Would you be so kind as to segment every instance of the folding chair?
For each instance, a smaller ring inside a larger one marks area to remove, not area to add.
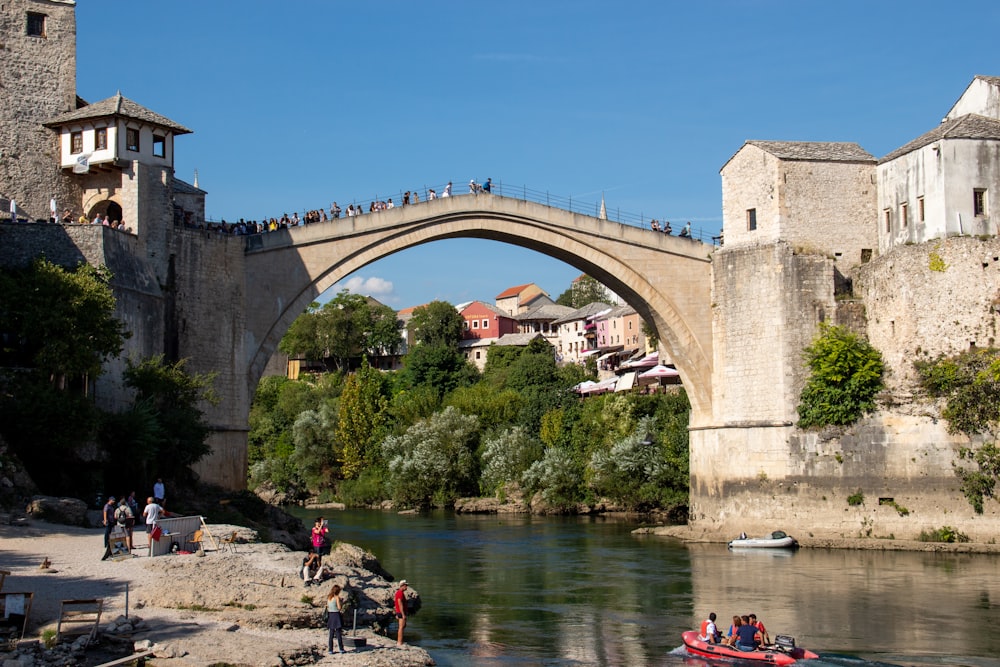
[[[237,541],[237,531],[233,531],[229,537],[225,537],[220,541],[224,549],[228,549],[232,551],[232,553],[237,553],[236,547]]]

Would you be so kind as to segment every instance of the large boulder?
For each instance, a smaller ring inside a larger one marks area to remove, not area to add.
[[[74,498],[43,496],[33,496],[25,511],[31,517],[44,520],[53,523],[78,526],[86,526],[87,505],[84,501]]]

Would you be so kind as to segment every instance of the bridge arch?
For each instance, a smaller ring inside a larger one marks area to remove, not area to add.
[[[445,239],[476,238],[517,245],[566,262],[608,286],[634,308],[657,333],[664,351],[674,360],[692,402],[692,426],[710,420],[712,371],[710,286],[710,245],[517,199],[488,195],[468,195],[431,201],[372,214],[248,237],[246,254],[248,389],[251,396],[266,364],[292,322],[326,289],[367,265],[408,248]]]

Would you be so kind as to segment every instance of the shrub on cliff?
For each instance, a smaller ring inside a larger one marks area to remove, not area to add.
[[[914,362],[922,387],[931,398],[944,398],[945,404],[941,414],[947,420],[949,432],[969,435],[994,432],[1000,422],[1000,350],[989,348],[971,350],[949,357],[942,356],[930,361]],[[961,480],[961,490],[976,513],[983,514],[985,499],[995,497],[996,482],[1000,474],[1000,450],[995,443],[987,443],[978,448],[962,448],[959,452],[959,459],[975,464],[974,469],[954,464],[955,475]]]
[[[865,414],[875,409],[875,396],[883,387],[882,379],[884,367],[881,353],[866,341],[844,327],[822,324],[820,333],[810,346],[805,348],[805,358],[811,374],[801,395],[798,410],[800,418],[798,425],[803,428],[852,424]]]

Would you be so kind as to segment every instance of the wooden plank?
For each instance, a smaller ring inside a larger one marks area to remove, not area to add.
[[[132,662],[139,661],[141,665],[145,658],[152,656],[155,652],[152,650],[145,650],[147,651],[138,652],[110,662],[100,664],[96,667],[115,667],[119,665],[124,665]]]

